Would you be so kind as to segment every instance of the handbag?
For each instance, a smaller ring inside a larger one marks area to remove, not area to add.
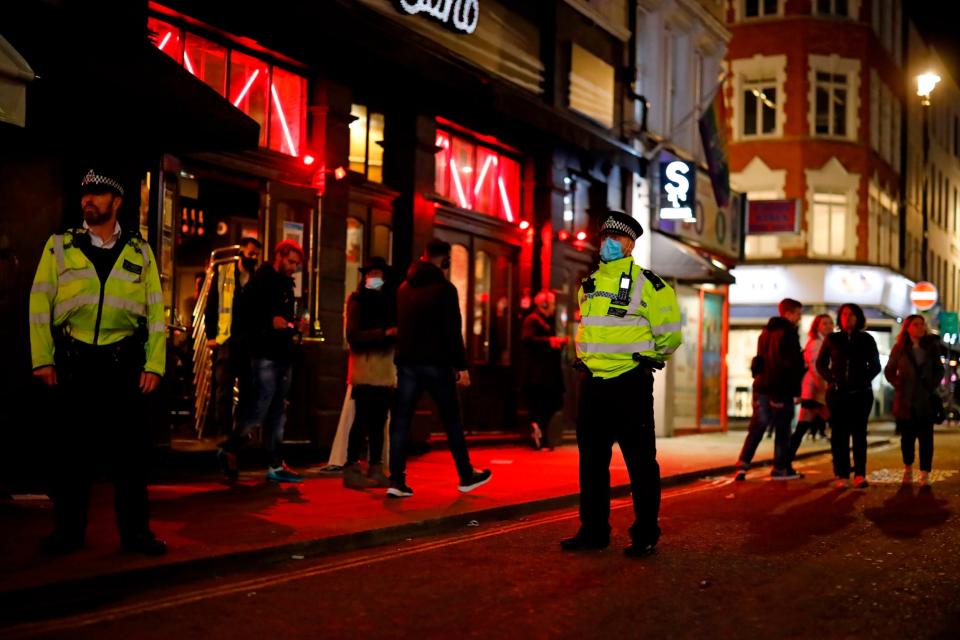
[[[929,392],[929,400],[932,410],[932,417],[934,424],[942,424],[946,419],[946,413],[943,401],[936,389]],[[918,380],[921,385],[923,384],[923,377],[920,368],[913,355],[912,350],[909,346],[904,346],[903,349],[914,370]]]

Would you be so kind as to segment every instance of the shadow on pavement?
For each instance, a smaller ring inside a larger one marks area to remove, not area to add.
[[[930,486],[921,487],[915,492],[913,485],[904,485],[891,497],[883,502],[882,506],[865,509],[864,515],[872,522],[887,536],[900,539],[917,538],[921,536],[924,530],[941,526],[950,518],[951,510],[944,508],[948,500],[936,498]]]

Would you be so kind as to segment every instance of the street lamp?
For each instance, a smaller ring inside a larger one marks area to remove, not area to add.
[[[925,281],[928,277],[928,181],[929,127],[930,96],[936,85],[940,80],[939,76],[931,72],[927,72],[917,76],[917,94],[921,99],[923,134],[923,181],[922,204],[922,223],[921,276]]]

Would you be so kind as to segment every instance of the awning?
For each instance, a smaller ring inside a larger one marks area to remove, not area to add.
[[[142,94],[146,108],[143,114],[145,130],[152,145],[162,147],[162,151],[226,151],[255,149],[259,146],[260,125],[211,88],[184,69],[168,56],[151,45],[147,45],[143,64],[144,68]]]
[[[26,108],[26,84],[34,80],[35,74],[27,62],[7,40],[0,36],[0,122],[5,122],[21,127],[25,126]]]
[[[681,242],[654,230],[651,242],[651,255],[652,269],[660,275],[666,278],[689,284],[699,283],[732,284],[736,281],[730,272],[717,266],[693,248]]]

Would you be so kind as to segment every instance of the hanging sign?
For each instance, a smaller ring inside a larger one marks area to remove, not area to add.
[[[439,22],[451,30],[471,34],[476,30],[479,18],[479,0],[394,0],[400,10],[409,15],[425,14]]]
[[[695,194],[696,168],[694,164],[679,160],[661,161],[660,172],[660,183],[661,187],[659,217],[664,220],[683,220],[691,223],[696,220],[695,209]]]

